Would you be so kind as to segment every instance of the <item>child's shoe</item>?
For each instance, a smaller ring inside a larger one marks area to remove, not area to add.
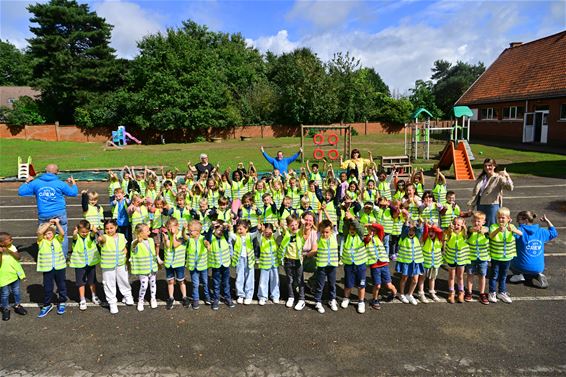
[[[361,300],[358,303],[357,307],[357,311],[360,315],[361,314],[365,313],[365,301]]]
[[[64,303],[59,303],[57,307],[57,314],[59,315],[63,315],[65,313],[66,309],[66,304]]]
[[[92,299],[92,303],[95,305],[101,305],[101,301],[97,296],[93,296]]]
[[[128,297],[130,298],[123,298],[122,301],[125,305],[129,306],[133,306],[134,305],[134,301],[133,297]]]
[[[53,308],[53,306],[54,305],[50,304],[46,306],[44,306],[42,307],[38,316],[38,318],[42,318],[46,316]]]
[[[495,292],[490,292],[488,298],[489,302],[493,303],[497,303],[497,297]]]
[[[236,302],[238,303],[236,304],[243,304],[244,302],[244,298],[242,297],[238,297]]]
[[[286,307],[289,308],[293,307],[294,303],[294,299],[295,298],[291,297],[286,301]]]
[[[212,305],[212,302],[210,298],[205,298],[204,301],[205,305]]]
[[[466,291],[464,297],[464,301],[469,302],[471,302],[473,299],[472,292],[468,291]]]
[[[448,303],[453,304],[455,303],[455,293],[452,291],[450,291],[447,299]]]
[[[390,256],[390,260],[392,261],[396,261],[397,259],[397,254],[393,254]]]
[[[298,311],[300,311],[304,309],[305,305],[305,301],[303,300],[299,300],[295,306],[294,309]]]
[[[394,300],[395,296],[391,291],[384,299],[385,302],[392,302]]]
[[[86,300],[85,301],[84,299],[80,301],[79,305],[79,309],[82,311],[86,310],[87,309],[87,305]]]
[[[272,299],[273,304],[277,305],[280,304],[280,300],[278,299]]]
[[[402,303],[407,304],[409,303],[409,301],[405,295],[403,294],[398,294],[398,298]]]
[[[412,295],[408,295],[407,298],[408,302],[413,305],[417,305],[418,303],[414,296]]]
[[[339,310],[338,309],[337,301],[334,299],[329,302],[330,309],[335,312]]]
[[[117,304],[111,304],[109,305],[110,311],[110,313],[113,314],[117,314],[119,312]]]
[[[166,300],[166,310],[171,310],[173,308],[174,304],[174,298],[171,297]]]
[[[375,299],[374,299],[370,301],[370,305],[372,309],[376,310],[380,310],[381,308],[379,300]]]
[[[252,304],[252,300],[251,298],[247,298],[243,300],[243,304],[246,305],[250,305]]]
[[[525,282],[525,279],[523,274],[514,274],[516,275],[512,275],[509,279],[509,282],[512,283],[521,283]]]
[[[235,306],[235,305],[232,299],[230,298],[225,300],[225,305],[226,305],[230,308],[234,308]]]
[[[27,311],[22,305],[18,304],[18,305],[14,307],[14,310],[16,314],[21,315],[27,315]]]
[[[2,320],[4,321],[8,321],[10,318],[11,313],[9,308],[2,308]]]
[[[137,310],[140,312],[144,311],[144,302],[143,300],[139,300],[137,306]]]
[[[496,297],[505,303],[511,304],[512,302],[512,300],[510,296],[509,296],[507,292],[502,292],[504,293],[498,293]]]
[[[434,302],[442,302],[443,300],[439,297],[437,296],[435,291],[429,291],[429,295]]]
[[[266,299],[262,298],[260,298],[258,302],[259,305],[262,306],[266,305]]]
[[[182,301],[182,305],[184,308],[188,308],[190,305],[190,301],[188,297],[183,297],[181,303]]]
[[[419,301],[422,303],[426,303],[425,304],[429,303],[429,301],[426,297],[424,291],[420,292],[418,294]]]
[[[198,310],[200,307],[199,302],[198,300],[194,300],[192,303],[192,305],[191,305],[193,310]]]
[[[216,310],[215,311],[219,310],[219,304],[218,300],[216,300],[212,302],[211,306],[212,310]]]
[[[157,300],[154,298],[153,297],[150,301],[150,307],[153,309],[157,308],[158,304],[157,305]]]
[[[458,303],[464,303],[465,299],[464,301],[465,297],[464,297],[465,295],[463,290],[458,292]]]
[[[348,298],[344,298],[342,302],[341,301],[341,306],[344,310],[345,309],[348,307],[350,300]]]
[[[487,305],[489,304],[488,295],[485,293],[481,293],[479,297],[479,302],[485,305]]]
[[[315,309],[319,312],[317,313],[324,314],[325,312],[325,310],[321,302],[317,302],[315,305]]]

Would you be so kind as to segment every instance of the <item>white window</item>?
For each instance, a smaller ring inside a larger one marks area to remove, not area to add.
[[[13,104],[15,102],[16,98],[8,98],[7,103],[9,104]]]
[[[503,110],[503,119],[523,119],[524,113],[524,107],[522,106],[512,106],[508,107],[504,107]]]
[[[481,119],[484,120],[490,120],[497,119],[497,110],[494,108],[485,108],[481,109]]]

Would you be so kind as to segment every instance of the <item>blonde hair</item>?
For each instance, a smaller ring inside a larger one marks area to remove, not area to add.
[[[165,225],[168,226],[173,226],[178,225],[178,220],[176,218],[172,217],[170,217],[167,221]]]
[[[497,216],[501,216],[502,215],[508,217],[510,217],[510,212],[509,208],[505,207],[501,207],[497,212]]]
[[[150,227],[146,224],[142,223],[141,224],[137,224],[134,230],[134,234],[136,237],[137,238],[143,229],[147,227],[148,228]]]
[[[46,232],[51,231],[55,233],[56,229],[56,227],[52,224],[48,222],[40,224],[37,230],[37,234],[44,235]]]
[[[300,203],[303,204],[310,205],[310,199],[306,196],[305,196],[301,198]]]
[[[188,222],[188,229],[195,228],[202,229],[202,225],[200,221],[196,220],[192,220]]]
[[[482,219],[486,220],[486,214],[484,212],[480,211],[474,211],[472,215],[473,215],[473,218]]]

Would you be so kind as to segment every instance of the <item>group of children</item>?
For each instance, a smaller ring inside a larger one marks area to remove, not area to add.
[[[109,188],[111,218],[106,218],[96,192],[82,191],[83,218],[74,229],[71,257],[61,248],[64,231],[56,218],[40,226],[37,235],[38,250],[37,271],[43,273],[44,299],[39,318],[51,312],[54,284],[58,288],[57,314],[64,314],[67,297],[65,274],[67,263],[74,269],[80,310],[86,310],[86,289],[88,285],[93,303],[100,304],[96,291],[96,265],[102,269],[104,292],[111,314],[118,313],[117,287],[126,305],[135,305],[128,274],[137,275],[140,283],[136,309],[143,312],[146,293],[149,287],[151,309],[156,307],[156,276],[159,269],[165,269],[168,293],[166,308],[173,308],[175,285],[179,288],[182,306],[198,309],[202,288],[204,303],[218,311],[221,300],[229,307],[235,306],[230,287],[230,270],[236,271],[235,291],[237,304],[251,304],[255,291],[255,268],[260,269],[257,296],[260,305],[280,301],[279,267],[284,267],[290,285],[286,305],[300,311],[305,307],[303,266],[313,263],[313,291],[316,311],[325,313],[322,299],[324,287],[328,284],[330,310],[337,311],[336,274],[343,264],[345,289],[341,307],[348,308],[352,288],[358,288],[357,312],[364,313],[367,267],[374,282],[370,307],[380,309],[379,293],[382,285],[388,290],[387,301],[397,297],[401,302],[414,304],[441,300],[436,294],[436,280],[441,264],[448,269],[448,303],[471,301],[474,277],[478,275],[480,303],[513,302],[505,289],[510,262],[516,255],[516,238],[523,236],[521,230],[513,225],[508,208],[500,208],[496,224],[486,227],[483,212],[462,211],[457,204],[454,192],[447,191],[445,178],[438,170],[432,191],[424,191],[424,174],[419,170],[406,182],[397,178],[395,171],[388,175],[371,164],[348,170],[336,177],[330,165],[324,177],[318,165],[308,163],[297,173],[275,171],[267,177],[260,177],[251,162],[247,171],[241,162],[233,173],[228,169],[221,173],[218,167],[199,176],[191,163],[183,179],[177,179],[177,171],[162,171],[160,176],[148,169],[138,172],[125,166],[119,177],[110,171]],[[3,320],[9,319],[9,294],[13,292],[16,314],[26,314],[20,303],[19,281],[25,277],[9,234],[0,232],[0,280]],[[305,250],[307,236],[302,230],[307,219],[317,224],[315,241]],[[400,277],[399,290],[392,282],[389,263],[394,262]],[[519,224],[534,222],[533,213],[523,211],[516,217]],[[191,298],[187,293],[185,271],[190,273],[192,284]],[[465,217],[472,217],[471,225],[467,226]],[[485,291],[489,269],[489,288]]]

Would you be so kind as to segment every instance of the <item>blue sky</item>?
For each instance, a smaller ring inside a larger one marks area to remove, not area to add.
[[[419,79],[429,79],[432,63],[439,58],[455,62],[459,60],[474,63],[481,61],[488,65],[512,42],[534,40],[566,29],[566,1],[430,1],[402,0],[360,1],[233,1],[103,0],[81,1],[86,3],[113,26],[112,44],[121,57],[133,58],[137,53],[136,41],[148,34],[179,26],[183,20],[191,19],[208,26],[213,30],[242,33],[250,45],[264,52],[268,50],[278,53],[287,52],[297,47],[309,46],[324,60],[330,59],[335,52],[346,51],[360,59],[363,65],[375,68],[393,91],[403,94]],[[29,36],[29,13],[24,8],[35,0],[0,0],[0,37],[13,43],[23,49]]]

